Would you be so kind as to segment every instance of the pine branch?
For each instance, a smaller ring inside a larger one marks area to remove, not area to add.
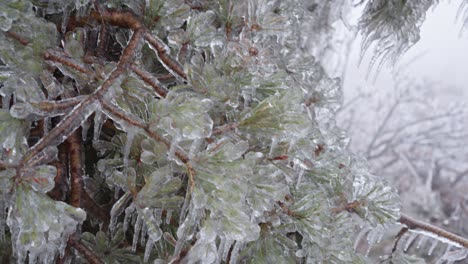
[[[468,239],[462,237],[440,228],[435,226],[412,218],[406,215],[402,214],[400,216],[399,222],[404,225],[408,227],[408,229],[413,230],[416,232],[426,233],[430,234],[437,239],[444,239],[448,240],[461,247],[468,248]]]

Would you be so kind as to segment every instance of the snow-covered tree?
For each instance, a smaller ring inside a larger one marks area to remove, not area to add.
[[[342,20],[352,3],[343,0],[323,1],[297,0],[280,1],[258,0],[89,1],[85,0],[7,0],[0,3],[1,108],[0,113],[0,176],[1,186],[0,235],[2,260],[35,263],[68,262],[85,263],[366,263],[366,257],[355,250],[355,242],[364,229],[370,243],[376,242],[385,229],[398,221],[412,231],[425,233],[456,247],[441,258],[449,261],[462,258],[468,244],[465,239],[402,215],[396,191],[380,178],[370,174],[367,163],[347,151],[348,138],[336,124],[335,116],[342,100],[339,76],[330,76],[313,54],[324,54],[334,33],[334,23]],[[368,44],[376,42],[383,59],[394,59],[417,40],[418,28],[433,1],[372,0],[367,3],[360,25]],[[397,247],[398,240],[386,261],[398,263],[415,260]]]

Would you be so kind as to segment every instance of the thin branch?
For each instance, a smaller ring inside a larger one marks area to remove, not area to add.
[[[399,222],[404,225],[408,227],[408,229],[415,231],[415,232],[428,233],[433,237],[440,240],[446,240],[450,241],[455,244],[459,245],[461,247],[468,248],[468,239],[465,238],[430,224],[420,221],[414,219],[406,215],[402,214],[400,216]]]
[[[128,10],[123,11],[117,10],[113,10],[101,9],[98,11],[91,11],[90,17],[100,22],[102,21],[108,23],[112,25],[131,29],[136,31],[143,28],[143,24],[141,20],[132,12]]]
[[[12,31],[8,31],[7,30],[6,35],[16,40],[21,44],[25,46],[29,44],[30,42],[30,41],[24,38],[17,33]]]
[[[91,264],[104,264],[104,261],[99,258],[92,250],[78,240],[78,239],[73,236],[71,236],[68,241],[68,245],[69,245],[75,249]]]
[[[49,50],[43,54],[43,58],[46,60],[57,62],[63,65],[67,66],[87,75],[94,78],[94,71],[90,69],[78,62],[71,58],[70,58],[65,54],[59,54],[57,51]]]
[[[131,66],[130,64],[130,69],[136,74],[144,81],[148,84],[153,87],[154,91],[155,90],[159,97],[163,98],[167,96],[168,90],[161,82],[150,73],[138,67],[134,64],[132,64]]]
[[[118,64],[116,69],[114,70],[94,93],[84,100],[78,105],[53,129],[27,152],[24,156],[20,164],[23,165],[29,161],[33,157],[39,153],[48,146],[53,145],[57,145],[61,143],[83,123],[94,111],[94,104],[97,104],[100,98],[104,98],[106,93],[117,79],[125,72],[125,68],[132,58],[134,53],[135,53],[142,35],[142,30],[138,30],[133,33],[132,37],[124,51]]]
[[[239,123],[228,123],[230,124],[225,124],[225,125],[214,128],[212,132],[212,135],[217,135],[222,134],[229,131],[234,130],[239,126]]]
[[[103,230],[107,230],[110,220],[110,216],[108,212],[94,201],[95,200],[91,197],[89,195],[84,188],[83,188],[81,192],[81,196],[82,200],[81,201],[82,208],[88,213],[103,223],[103,227],[102,228]]]
[[[396,250],[399,242],[405,233],[408,232],[409,229],[406,227],[405,227],[401,229],[397,235],[396,238],[394,245],[392,249],[392,253],[394,253]]]
[[[152,36],[149,32],[145,32],[144,37],[151,47],[155,50],[156,54],[168,71],[180,77],[185,80],[187,80],[187,76],[184,71],[182,66],[174,59],[167,54],[167,50],[166,46],[163,41],[156,37]]]
[[[126,113],[113,104],[104,100],[100,99],[101,104],[103,108],[116,118],[120,119],[124,121],[133,126],[137,127],[141,129],[149,136],[153,139],[165,145],[167,149],[171,149],[171,145],[169,141],[165,139],[157,133],[151,130],[148,125],[138,120],[132,118]],[[191,190],[193,190],[195,182],[194,178],[196,174],[191,164],[188,155],[180,148],[175,151],[175,156],[186,165],[188,171],[190,182]]]
[[[70,201],[70,205],[77,207],[81,207],[81,198],[82,194],[83,184],[82,178],[83,170],[82,163],[83,165],[82,156],[82,144],[81,129],[77,129],[66,141],[68,145],[69,153],[70,180],[71,188]]]
[[[34,102],[30,102],[28,103],[36,109],[42,111],[42,114],[40,111],[39,113],[35,112],[35,114],[39,115],[50,116],[48,117],[54,116],[63,115],[70,112],[73,108],[87,98],[89,96],[77,96],[75,97],[58,101],[44,101],[36,103]]]

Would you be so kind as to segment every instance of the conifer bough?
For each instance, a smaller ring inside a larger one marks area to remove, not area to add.
[[[342,95],[338,79],[331,78],[309,52],[313,33],[320,37],[331,33],[323,30],[339,19],[327,6],[345,11],[349,6],[341,1],[316,2],[311,5],[310,1],[222,0],[189,1],[179,0],[120,1],[54,0],[29,1],[7,0],[0,3],[1,108],[0,113],[0,255],[2,260],[20,263],[182,263],[366,263],[366,257],[353,249],[358,231],[365,228],[374,236],[399,220],[410,230],[422,229],[429,233],[435,231],[461,248],[467,247],[464,239],[400,215],[397,192],[381,179],[370,174],[365,163],[346,150],[347,139],[335,122],[335,114],[341,105]],[[362,26],[371,25],[375,33],[381,29],[363,18]],[[324,19],[323,29],[317,25],[317,16]]]

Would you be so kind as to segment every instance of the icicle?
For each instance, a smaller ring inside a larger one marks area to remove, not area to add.
[[[151,252],[153,248],[154,241],[153,241],[150,237],[146,243],[144,255],[144,263],[147,263],[149,259]]]
[[[105,117],[106,117],[101,111],[97,110],[95,113],[94,120],[94,126],[93,137],[93,141],[98,141],[101,131],[103,123],[104,125]]]
[[[186,192],[185,198],[182,207],[181,212],[180,210],[179,225],[181,225],[184,221],[190,204],[191,192]]]
[[[219,244],[217,254],[216,264],[221,263],[221,262],[223,258],[223,254],[225,250],[227,240],[226,239],[222,237]]]
[[[168,225],[170,224],[173,210],[167,210],[166,213],[165,223]]]
[[[420,238],[416,246],[417,249],[419,249],[424,245],[428,238],[429,237],[424,236],[420,236]]]
[[[114,204],[111,210],[110,214],[111,218],[109,226],[109,230],[110,230],[112,235],[114,233],[118,217],[125,211],[126,205],[130,200],[132,196],[130,192],[127,192]]]
[[[431,246],[428,252],[428,256],[431,256],[435,248],[438,244],[438,240],[435,240],[435,238],[432,242]]]
[[[410,235],[409,235],[403,248],[403,252],[404,251],[406,252],[414,241],[418,236],[418,234],[414,233],[410,233]]]
[[[174,135],[174,136],[172,140],[170,148],[168,153],[168,157],[170,160],[174,160],[178,165],[183,165],[179,159],[175,156],[175,153],[177,149],[178,140],[177,139],[178,137]]]
[[[30,250],[29,255],[29,262],[27,263],[32,264],[38,263],[37,262],[37,254],[35,252],[31,252]]]
[[[268,156],[271,158],[272,158],[276,149],[278,145],[278,136],[277,138],[276,136],[272,138],[270,149]]]
[[[150,45],[148,45],[154,52],[158,61],[163,65],[166,70],[174,76],[178,80],[182,82],[186,81],[185,80],[180,74],[172,69],[167,63],[169,60],[169,63],[178,68],[182,69],[182,68],[179,63],[171,58],[171,57],[167,55],[170,54],[170,50],[168,46],[161,40],[153,35],[154,41],[155,44],[156,42],[159,47],[155,46],[154,47],[152,41],[148,41]],[[162,49],[162,53],[158,52],[158,49]]]
[[[369,247],[366,251],[366,252],[365,256],[367,257],[373,245],[377,243],[381,240],[384,233],[384,231],[382,227],[377,227],[373,229],[368,233],[367,239],[369,246]]]
[[[48,137],[43,138],[27,152],[34,153],[38,148],[42,149],[46,144],[49,146],[58,145],[63,142],[93,113],[98,106],[98,102],[90,102],[85,100],[74,108],[68,115],[63,118],[55,128],[48,133]],[[43,141],[46,138],[50,141],[46,143]],[[57,129],[59,127],[63,128],[63,130]],[[83,109],[83,104],[85,106]],[[48,120],[49,118],[44,119]],[[28,154],[25,155],[28,156]]]
[[[222,261],[227,261],[227,259],[230,249],[234,242],[233,240],[226,240],[223,253],[222,256]]]
[[[206,140],[204,139],[197,139],[192,142],[188,155],[189,158],[191,159],[195,157],[195,155],[196,155],[200,152],[200,148],[201,144]]]
[[[4,242],[5,240],[5,236],[6,218],[6,200],[4,196],[2,195],[3,196],[1,201],[0,202],[0,242]],[[2,187],[3,189],[3,186]]]
[[[51,124],[50,120],[51,121],[49,117],[45,117],[44,119],[43,130],[43,135],[47,135],[49,132],[50,122]],[[65,137],[64,141],[66,139]]]
[[[125,215],[123,225],[123,229],[125,233],[128,229],[130,220],[131,220],[132,214],[135,209],[135,205],[132,203],[130,206],[125,209]]]
[[[145,209],[141,210],[141,214],[146,225],[148,229],[148,234],[154,242],[159,241],[162,235],[162,231],[159,226],[160,226],[161,222],[161,214],[159,209],[154,215],[151,210],[147,208],[143,208]]]
[[[238,241],[235,244],[231,253],[231,259],[230,263],[237,263],[238,261],[239,254],[241,249],[243,245],[244,244]]]
[[[370,228],[368,227],[361,227],[361,229],[357,236],[356,235],[356,239],[354,244],[354,248],[356,251],[358,247],[360,242],[367,233],[369,232]]]
[[[2,109],[9,110],[10,106],[10,99],[11,95],[2,95]]]
[[[148,233],[148,227],[145,223],[144,225],[143,223],[140,237],[140,245],[145,245],[146,241],[146,237]]]
[[[137,133],[134,129],[129,128],[126,132],[127,132],[126,140],[125,145],[123,150],[124,158],[124,167],[127,168],[128,168],[129,163],[128,159],[131,149],[132,143],[134,138]]]
[[[301,168],[299,171],[297,178],[296,187],[296,189],[299,189],[300,188],[302,179],[305,172],[305,170]]]
[[[139,235],[142,228],[143,223],[143,219],[141,215],[142,214],[137,214],[137,218],[136,222],[134,226],[134,233],[132,243],[132,252],[135,253],[136,251]]]
[[[82,139],[84,143],[87,139],[87,137],[88,131],[91,126],[91,124],[89,120],[86,120],[86,121],[82,123],[81,128],[82,126]]]
[[[468,257],[468,249],[464,248],[453,251],[449,251],[449,250],[436,262],[438,263],[442,263],[446,260],[448,264],[450,264],[456,261],[462,260]]]

